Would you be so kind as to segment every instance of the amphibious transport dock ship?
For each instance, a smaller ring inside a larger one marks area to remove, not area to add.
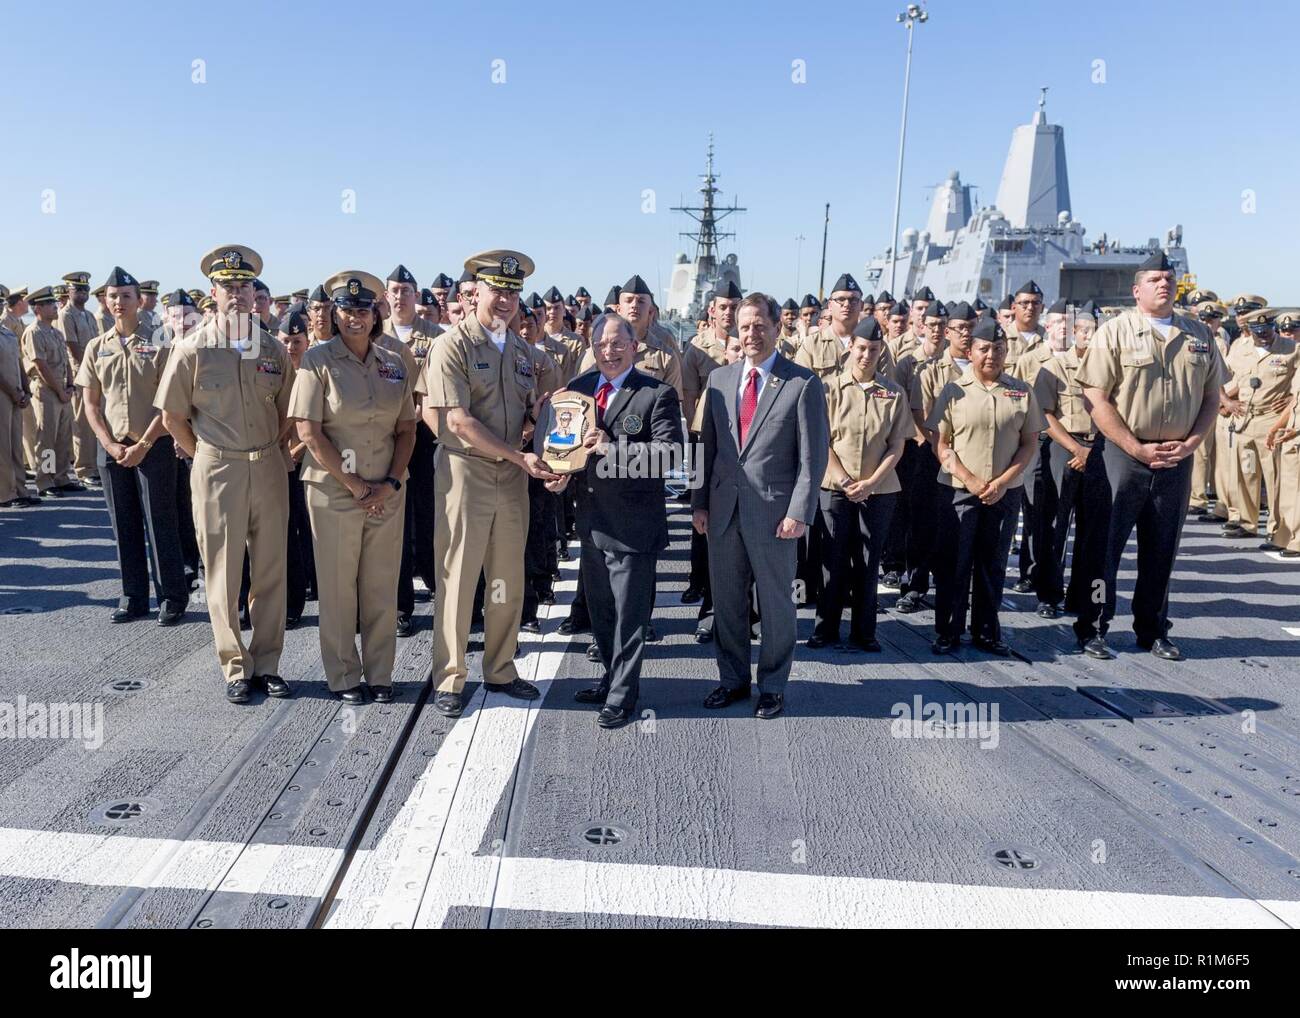
[[[867,263],[867,290],[889,289],[896,294],[910,294],[927,285],[943,300],[973,300],[977,296],[993,304],[1028,279],[1034,279],[1043,289],[1046,306],[1061,298],[1080,304],[1092,299],[1101,304],[1131,304],[1132,273],[1150,254],[1163,249],[1181,279],[1189,270],[1180,225],[1139,245],[1123,245],[1103,234],[1086,241],[1087,230],[1073,215],[1066,160],[1064,127],[1046,120],[1046,92],[1043,88],[1032,122],[1014,129],[994,205],[975,210],[971,185],[963,183],[956,169],[935,189],[925,230],[904,229],[895,255],[888,251]]]
[[[110,524],[100,496],[85,494],[0,520],[0,924],[25,927],[808,926],[1300,926],[1300,573],[1294,565],[1220,539],[1213,524],[1188,521],[1173,589],[1175,637],[1190,660],[1167,664],[1135,650],[1123,598],[1111,637],[1120,659],[1103,663],[1076,655],[1067,624],[1038,619],[1031,599],[1011,594],[1003,618],[1017,657],[997,661],[967,649],[938,659],[929,652],[931,614],[881,615],[881,656],[798,649],[784,717],[763,723],[742,707],[705,712],[700,703],[716,682],[712,648],[694,643],[695,609],[677,603],[686,576],[689,513],[676,506],[658,593],[661,642],[649,648],[638,724],[602,732],[572,694],[596,678],[582,638],[557,635],[562,603],[521,644],[520,671],[545,693],[532,705],[486,693],[472,672],[464,716],[453,722],[427,707],[430,642],[427,603],[415,636],[399,643],[397,702],[345,708],[325,690],[313,609],[288,636],[281,671],[297,688],[294,700],[226,704],[200,588],[184,625],[108,624],[119,584]],[[569,562],[559,600],[571,598],[576,563]],[[1120,577],[1123,595],[1132,590],[1131,559]],[[807,611],[800,613],[800,641],[812,632]]]

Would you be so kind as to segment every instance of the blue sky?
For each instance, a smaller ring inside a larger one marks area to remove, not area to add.
[[[266,257],[265,279],[275,292],[314,284],[335,270],[357,266],[384,276],[400,260],[424,283],[441,270],[457,275],[466,254],[498,245],[525,250],[539,267],[528,288],[588,286],[596,296],[634,272],[663,287],[687,222],[668,208],[693,195],[712,130],[724,202],[736,198],[750,210],[733,218],[744,284],[783,297],[795,293],[798,234],[804,234],[799,290],[816,290],[824,202],[832,203],[826,282],[846,270],[861,276],[866,260],[889,245],[905,45],[895,3],[793,2],[607,4],[496,2],[212,6],[187,2],[129,8],[65,0],[54,22],[6,38],[7,155],[0,165],[0,282],[38,285],[83,268],[99,283],[115,263],[169,287],[201,285],[198,258],[218,243],[249,243]],[[1300,303],[1291,257],[1277,257],[1299,228],[1296,41],[1300,36],[1300,4],[1261,4],[1256,14],[1212,2],[975,3],[938,0],[916,38],[901,227],[925,225],[929,187],[955,168],[992,203],[1013,126],[1031,118],[1041,85],[1049,86],[1048,119],[1065,125],[1073,211],[1089,233],[1139,243],[1181,222],[1193,272],[1222,296],[1249,289],[1280,305]],[[795,59],[806,61],[806,84],[790,80]],[[1094,60],[1105,60],[1105,84],[1093,83]],[[205,83],[192,82],[194,60],[205,61]],[[645,189],[655,191],[656,212],[642,212]],[[355,213],[342,212],[345,188],[355,193]],[[1246,189],[1254,191],[1255,213],[1241,211]],[[497,60],[504,61],[505,83],[491,81]]]

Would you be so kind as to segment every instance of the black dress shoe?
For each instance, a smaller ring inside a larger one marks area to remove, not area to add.
[[[295,629],[300,625],[301,621],[300,616],[286,616],[285,628],[287,631]]]
[[[434,702],[434,709],[441,714],[448,717],[459,717],[463,711],[463,702],[460,694],[453,692],[441,692],[436,695]]]
[[[370,686],[372,697],[375,703],[391,703],[396,697],[396,693],[394,689],[391,685]]]
[[[169,602],[163,602],[160,607],[157,624],[161,627],[170,627],[179,624],[184,615],[185,607]]]
[[[578,691],[574,696],[576,702],[587,704],[603,704],[607,698],[609,693],[609,686],[606,684],[601,684]]]
[[[644,641],[647,643],[654,643],[659,642],[661,638],[653,624],[654,623],[650,623],[645,626],[644,633]]]
[[[57,490],[61,491],[67,494],[72,494],[86,492],[88,489],[86,485],[78,481],[74,481],[57,487]]]
[[[1085,641],[1079,640],[1079,649],[1087,656],[1100,660],[1113,660],[1116,656],[1106,643],[1103,636],[1097,635]]]
[[[923,607],[920,594],[915,592],[908,592],[899,597],[894,606],[894,610],[898,612],[908,614],[917,612]]]
[[[599,650],[596,644],[594,642],[589,644],[586,650],[585,655],[588,661],[599,663],[600,659]]]
[[[361,705],[365,703],[365,693],[361,686],[358,686],[339,692],[335,694],[345,703],[352,705]]]
[[[823,636],[815,633],[810,636],[806,642],[806,646],[810,649],[816,650],[823,648],[832,642]]]
[[[541,630],[540,623],[537,619],[534,619],[521,622],[520,627],[520,631],[532,634],[540,634]]]
[[[714,638],[713,625],[706,621],[700,623],[697,627],[695,631],[694,637],[697,643],[703,644],[712,642]]]
[[[111,622],[116,623],[123,623],[144,617],[149,613],[146,608],[129,606],[116,608],[110,615]]]
[[[1285,549],[1280,552],[1280,556],[1287,559],[1300,557],[1300,550]]]
[[[872,653],[879,653],[882,649],[878,640],[873,637],[851,636],[848,642],[851,648],[865,652]]]
[[[396,626],[396,636],[400,638],[406,638],[411,636],[412,632],[412,618],[411,614],[403,612],[399,612],[397,617]]]
[[[606,729],[618,728],[626,724],[631,718],[630,712],[624,708],[610,705],[605,705],[598,714],[596,724],[600,727]]]
[[[499,685],[489,683],[486,688],[490,692],[499,692],[510,697],[523,700],[534,700],[540,696],[540,690],[535,685],[520,678],[516,677],[511,683]]]
[[[1241,539],[1250,537],[1254,535],[1239,525],[1235,524],[1225,524],[1221,531],[1221,536],[1232,539]]]
[[[933,654],[938,655],[951,653],[960,647],[960,642],[958,638],[943,636],[939,636],[933,641],[931,649]]]
[[[1152,655],[1164,660],[1173,661],[1181,660],[1183,656],[1177,646],[1166,638],[1157,638],[1152,644],[1149,649]]]
[[[695,604],[703,601],[703,591],[695,588],[687,588],[682,594],[680,600],[682,604]]]
[[[899,573],[895,571],[889,571],[882,576],[879,582],[880,587],[892,589],[899,589],[901,580]]]
[[[39,492],[39,495],[43,498],[53,498],[60,499],[66,497],[66,493],[61,488],[51,487]]]
[[[730,689],[724,686],[717,687],[704,699],[703,706],[707,709],[719,709],[741,700],[749,699],[751,695],[751,686],[747,684],[736,689]]]
[[[227,683],[225,695],[228,702],[239,704],[245,703],[249,701],[251,693],[251,686],[249,682],[241,679],[233,682]]]
[[[1029,593],[1033,591],[1033,583],[1027,579],[1022,579],[1012,586],[1012,590],[1018,593]]]
[[[282,677],[272,674],[255,677],[255,681],[260,681],[269,697],[276,698],[288,698],[293,693],[290,686]]]
[[[556,603],[553,591],[547,591],[539,592],[538,599],[539,605],[551,606]]]
[[[971,641],[974,648],[986,653],[1001,657],[1008,657],[1012,654],[1009,645],[1000,639],[993,639],[977,637]]]
[[[1271,552],[1276,551],[1281,551],[1282,549],[1271,541],[1265,541],[1258,546],[1258,550]]]
[[[557,633],[561,635],[571,635],[573,632],[573,628],[571,620],[567,619],[562,620],[557,629]]]
[[[784,700],[783,694],[767,693],[761,693],[758,702],[755,713],[757,717],[764,719],[771,719],[777,717],[783,712]]]
[[[1058,605],[1047,602],[1039,602],[1036,613],[1039,617],[1046,619],[1055,619],[1059,618],[1061,614],[1061,610]]]
[[[561,545],[557,554],[558,560],[562,562],[567,562],[571,560],[571,556],[566,546]]]

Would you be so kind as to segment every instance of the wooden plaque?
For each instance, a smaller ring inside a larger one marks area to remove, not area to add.
[[[596,407],[593,398],[563,388],[555,392],[545,406],[543,415],[538,425],[543,435],[543,458],[548,469],[558,474],[574,473],[585,468],[589,451],[582,443],[596,426]]]

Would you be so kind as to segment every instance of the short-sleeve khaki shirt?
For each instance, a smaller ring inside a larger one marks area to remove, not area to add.
[[[1072,348],[1046,362],[1038,372],[1033,385],[1035,396],[1042,411],[1056,417],[1066,431],[1073,435],[1094,438],[1096,429],[1083,401],[1082,390],[1076,381],[1081,358],[1076,349]]]
[[[493,460],[452,432],[445,422],[446,411],[456,408],[465,410],[500,440],[516,450],[521,446],[524,425],[538,399],[536,391],[538,383],[529,346],[515,334],[507,330],[504,351],[499,351],[475,316],[471,315],[444,333],[435,345],[416,382],[416,391],[423,394],[425,407],[437,409],[440,446],[451,453]]]
[[[1197,320],[1175,313],[1168,337],[1163,339],[1139,310],[1129,309],[1098,327],[1081,362],[1077,378],[1081,389],[1100,388],[1113,402],[1119,415],[1137,440],[1144,442],[1181,441],[1188,436],[1205,399],[1228,380],[1220,352],[1207,331]]]
[[[325,436],[342,452],[350,449],[355,459],[354,473],[363,479],[378,480],[389,475],[394,450],[397,422],[415,420],[414,378],[400,354],[376,342],[372,342],[364,359],[357,358],[339,335],[308,349],[296,374],[289,403],[288,417],[320,423]],[[316,461],[309,447],[303,456],[302,482],[320,484],[331,478],[327,470]]]
[[[971,367],[957,381],[946,384],[940,392],[926,422],[927,428],[946,435],[950,446],[963,466],[978,477],[990,480],[1000,476],[1010,465],[1026,434],[1039,434],[1046,426],[1033,392],[1024,382],[1004,373],[988,388],[976,379]],[[963,488],[962,482],[941,467],[937,480],[956,488]],[[1023,472],[1007,487],[1017,487],[1023,484]]]
[[[1253,415],[1264,417],[1275,416],[1267,409],[1270,404],[1290,393],[1292,379],[1296,373],[1297,355],[1296,343],[1285,337],[1277,336],[1265,353],[1252,342],[1233,346],[1226,363],[1231,378],[1227,386],[1241,401],[1249,400]],[[1261,384],[1256,388],[1252,388],[1249,381],[1257,377]]]
[[[64,334],[66,343],[71,349],[74,361],[74,371],[78,365],[89,342],[102,332],[95,317],[90,311],[69,305],[60,312],[57,320],[60,330]],[[147,322],[147,316],[142,313],[140,319],[142,323]]]
[[[914,427],[906,394],[897,384],[877,374],[865,387],[846,369],[825,385],[831,447],[844,470],[856,481],[869,476],[880,466],[892,443],[903,441],[913,433]],[[895,470],[891,469],[873,490],[873,494],[887,494],[901,491],[901,486]],[[833,488],[829,470],[821,483],[823,488]]]
[[[139,322],[133,334],[123,337],[115,327],[91,339],[84,350],[74,383],[99,395],[105,421],[115,441],[141,440],[157,413],[154,402],[170,351],[170,347],[154,341],[149,325]]]
[[[38,319],[26,327],[22,339],[22,347],[24,362],[28,377],[39,387],[45,387],[35,365],[35,360],[43,360],[56,379],[65,379],[69,370],[69,358],[64,336],[55,326],[42,324]]]
[[[952,357],[950,349],[945,349],[938,359],[928,362],[917,374],[911,397],[913,409],[918,410],[926,421],[927,429],[930,430],[928,420],[932,409],[940,393],[947,384],[955,381],[962,376],[963,370]]]
[[[188,418],[199,442],[225,451],[248,452],[265,449],[277,443],[283,421],[286,417],[295,368],[285,347],[265,330],[259,330],[244,349],[227,342],[218,330],[216,320],[206,323],[172,346],[154,402],[156,408]]]

